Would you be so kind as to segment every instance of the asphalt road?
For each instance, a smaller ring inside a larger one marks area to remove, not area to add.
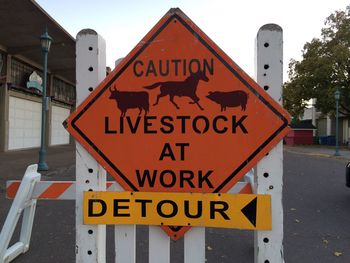
[[[284,242],[285,261],[293,263],[309,263],[350,262],[350,188],[346,188],[344,184],[344,176],[346,160],[342,160],[285,151],[284,158],[284,227],[285,231]],[[26,263],[30,262],[45,263],[74,262],[75,255],[74,202],[70,201],[39,201],[37,209],[29,252],[16,259],[14,263]],[[207,228],[206,235],[206,254],[207,262],[212,263],[253,262],[253,232],[247,231]],[[21,177],[25,169],[25,164],[35,163],[37,159],[37,150],[21,152],[0,153],[0,226],[2,225],[12,202],[4,198],[5,181],[10,178],[17,179]],[[43,174],[43,180],[74,180],[74,156],[73,147],[60,147],[50,148],[47,161],[50,167],[50,171]],[[138,227],[137,263],[147,263],[147,227]],[[114,253],[113,240],[113,227],[107,227],[107,262],[113,262]],[[172,242],[172,263],[180,263],[183,256],[182,241]],[[18,228],[16,234],[14,240],[18,239]]]

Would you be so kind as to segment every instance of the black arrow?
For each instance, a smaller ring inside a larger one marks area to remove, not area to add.
[[[257,198],[256,196],[253,200],[248,203],[245,207],[241,209],[242,212],[252,224],[256,227],[256,221],[257,203]]]

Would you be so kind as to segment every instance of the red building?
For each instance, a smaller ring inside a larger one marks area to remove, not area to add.
[[[311,120],[307,120],[305,121],[301,121],[294,123],[291,124],[291,131],[287,134],[285,138],[284,138],[286,145],[308,145],[313,144],[313,132],[316,128],[316,127],[312,125]]]

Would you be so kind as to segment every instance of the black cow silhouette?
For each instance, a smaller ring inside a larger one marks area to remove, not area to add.
[[[121,117],[124,117],[128,109],[137,108],[139,109],[139,115],[141,114],[142,110],[142,108],[145,112],[145,116],[149,110],[149,95],[146,91],[136,92],[132,91],[132,92],[121,91],[117,90],[115,86],[114,85],[114,89],[109,88],[109,89],[111,93],[109,99],[113,99],[117,101],[117,106],[120,110],[122,114],[121,113]]]
[[[248,102],[248,97],[249,97],[247,93],[241,90],[236,91],[222,92],[218,91],[210,92],[209,93],[206,97],[213,101],[217,103],[221,106],[221,111],[225,111],[227,106],[228,107],[236,107],[241,106],[241,110],[244,111],[246,110],[247,100]]]
[[[208,78],[203,71],[199,71],[192,74],[183,81],[174,81],[158,82],[148,86],[143,87],[150,90],[160,86],[160,94],[158,94],[156,101],[152,106],[156,106],[158,103],[160,98],[169,95],[171,103],[179,110],[179,106],[174,102],[174,96],[183,97],[188,97],[192,99],[192,103],[191,101],[190,104],[196,104],[202,111],[203,109],[199,103],[199,98],[196,94],[197,87],[200,79],[206,82],[210,80]]]

